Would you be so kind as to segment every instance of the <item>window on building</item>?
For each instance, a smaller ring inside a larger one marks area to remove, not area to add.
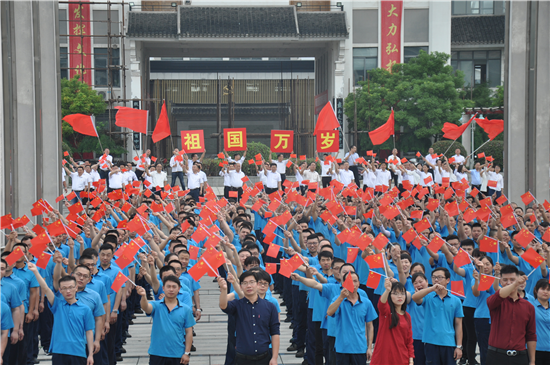
[[[94,48],[94,86],[97,87],[108,86],[108,76],[109,70],[107,69],[109,65],[116,66],[120,65],[120,49],[111,49],[111,58],[109,63],[108,48]],[[111,67],[111,81],[113,87],[120,87],[120,70]]]
[[[106,10],[93,10],[93,45],[107,45],[108,41],[107,37],[97,37],[103,35],[107,36],[109,34],[109,30],[111,36],[116,36],[120,35],[119,16],[118,10],[111,10],[110,13]],[[111,37],[111,44],[119,44],[119,37]],[[109,22],[108,20],[110,14],[110,30],[109,28]]]
[[[361,81],[365,81],[367,78],[367,71],[377,68],[378,64],[378,47],[372,47],[368,48],[353,48],[353,66],[355,85],[357,85]]]
[[[68,67],[69,63],[68,60],[68,48],[66,47],[60,47],[60,69],[61,67],[60,73],[62,80],[63,78],[68,79],[69,72]]]
[[[67,11],[63,9],[59,9],[58,12],[59,30],[59,34],[62,35],[67,35],[68,30]],[[60,44],[64,44],[68,43],[67,36],[60,36],[59,39]]]
[[[452,52],[451,60],[451,64],[454,70],[461,70],[464,74],[464,86],[478,85],[486,82],[489,87],[495,87],[501,84],[501,51],[461,51],[459,52]]]
[[[411,59],[417,57],[420,53],[421,50],[427,53],[429,53],[429,47],[427,46],[420,46],[416,47],[404,47],[404,63],[408,63]]]
[[[453,15],[471,15],[478,14],[483,15],[494,14],[494,1],[453,1],[452,7],[452,11]]]

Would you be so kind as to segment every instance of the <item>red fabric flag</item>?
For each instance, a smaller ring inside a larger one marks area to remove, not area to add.
[[[445,243],[445,241],[438,236],[434,236],[434,237],[430,242],[427,247],[428,250],[429,248],[432,252],[437,253]]]
[[[536,238],[528,229],[524,228],[523,228],[514,236],[515,240],[524,248],[526,248],[529,243],[536,239]]]
[[[129,129],[135,132],[142,133],[146,135],[147,131],[148,118],[149,114],[148,110],[143,110],[120,106],[116,106],[115,109],[119,109],[118,110],[115,117],[116,121],[115,124],[120,127],[124,127]]]
[[[379,286],[380,281],[382,277],[381,274],[371,270],[369,273],[369,274],[366,285],[367,287],[375,289]]]
[[[79,201],[74,204],[68,207],[69,212],[73,214],[77,214],[83,211],[84,209],[80,201]]]
[[[414,229],[412,228],[409,229],[409,230],[402,235],[402,237],[406,242],[407,243],[411,243],[417,235]]]
[[[38,256],[34,256],[38,259],[37,260],[35,264],[36,266],[41,268],[45,270],[48,264],[50,259],[52,256],[53,255],[45,252],[41,252]]]
[[[275,258],[277,257],[280,251],[281,246],[278,245],[274,243],[269,243],[269,247],[266,253],[266,255],[270,257]]]
[[[113,281],[111,287],[112,290],[118,293],[118,292],[127,280],[130,280],[121,272],[119,272]]]
[[[190,255],[190,259],[193,260],[197,260],[198,258],[199,248],[196,246],[192,245],[188,245],[188,250]]]
[[[283,260],[283,258],[280,262],[279,274],[284,276],[288,278],[290,278],[290,276],[292,272],[293,271],[290,263],[288,261],[290,260]]]
[[[459,267],[461,267],[470,263],[471,263],[470,257],[469,257],[468,253],[461,248],[453,260],[455,264]]]
[[[355,262],[356,259],[359,251],[359,248],[349,247],[347,250],[347,254],[346,263],[351,263]]]
[[[370,132],[369,131],[369,136],[374,146],[375,145],[379,145],[383,143],[387,140],[393,135],[395,134],[394,129],[394,111],[392,110],[387,122],[378,128]]]
[[[17,246],[9,255],[5,257],[5,259],[8,265],[11,266],[15,264],[18,260],[24,256],[24,253],[20,246]]]
[[[548,228],[545,232],[542,237],[542,240],[546,242],[550,242],[550,228]]]
[[[444,134],[443,137],[448,139],[455,140],[459,138],[470,124],[475,117],[475,114],[468,122],[459,126],[453,123],[444,123],[442,130]]]
[[[365,234],[361,234],[355,243],[355,244],[359,249],[364,250],[370,245],[372,241],[370,237],[371,236],[369,236]]]
[[[428,221],[427,216],[420,221],[414,224],[414,227],[417,232],[420,233],[427,229],[429,229],[431,226],[430,222]]]
[[[365,261],[368,265],[371,270],[377,268],[384,268],[385,264],[384,262],[383,253],[381,253],[374,255],[370,255],[364,258]]]
[[[190,276],[197,282],[210,270],[207,264],[201,259],[192,267],[187,271]]]
[[[200,242],[207,238],[209,234],[203,227],[198,227],[192,235],[191,238],[192,239],[196,242]]]
[[[528,205],[535,200],[535,198],[529,191],[522,195],[521,194],[521,198],[524,204],[527,205]]]
[[[64,199],[64,195],[62,194],[56,198],[55,201],[57,203],[58,203],[62,200]]]
[[[95,126],[95,122],[92,117],[87,115],[81,114],[72,114],[64,116],[62,119],[72,126],[74,131],[86,135],[90,136],[99,137]]]
[[[380,250],[383,250],[386,245],[389,241],[387,237],[384,234],[380,233],[378,235],[372,243],[372,245],[373,245]]]
[[[410,217],[414,219],[422,219],[423,213],[423,211],[421,210],[415,210],[410,212]]]
[[[490,140],[492,140],[497,136],[504,131],[504,121],[502,120],[498,120],[494,119],[492,120],[484,119],[480,119],[476,118],[475,120],[477,124],[478,125],[487,133]]]
[[[479,242],[479,247],[480,251],[485,252],[497,253],[498,251],[498,241],[495,239],[491,238],[487,236],[484,236]]]
[[[7,215],[0,217],[0,229],[10,228],[13,222],[13,219],[11,214],[7,214]]]
[[[382,214],[386,218],[389,220],[391,220],[396,217],[400,213],[398,208],[394,206],[388,206],[384,211]]]
[[[542,262],[544,262],[545,259],[536,252],[533,248],[529,248],[521,257],[522,258],[527,262],[534,268],[536,268],[540,266]]]
[[[496,278],[492,276],[483,274],[480,274],[480,276],[478,288],[479,291],[485,291],[490,289],[494,282],[494,281]]]
[[[141,247],[133,241],[131,241],[125,248],[122,252],[120,257],[118,257],[115,261],[115,263],[120,267],[118,268],[123,269],[133,262],[135,256]]]
[[[347,276],[342,285],[345,289],[347,289],[350,293],[354,292],[355,289],[351,272],[348,272]]]
[[[67,233],[61,220],[57,220],[57,221],[47,226],[46,227],[46,228],[51,236],[59,236],[59,235]]]
[[[502,215],[501,219],[501,223],[505,229],[513,225],[517,225],[517,221],[513,213],[509,213],[505,215]]]
[[[465,297],[464,287],[462,279],[458,281],[451,281],[451,290],[453,293],[454,294],[460,296]]]
[[[272,235],[277,227],[277,225],[271,220],[270,219],[264,228],[263,227],[262,233],[264,233],[266,235]]]
[[[327,103],[320,112],[317,120],[313,135],[314,137],[320,131],[327,131],[335,129],[340,127],[340,125],[330,102]]]
[[[445,208],[446,212],[451,216],[456,216],[460,213],[459,212],[458,206],[456,202],[446,203]]]
[[[152,137],[153,142],[156,143],[161,140],[171,135],[170,123],[168,118],[166,106],[166,102],[164,100],[161,112],[157,121]]]
[[[276,273],[277,273],[277,268],[278,264],[276,263],[265,263],[265,270],[268,274],[272,275]]]

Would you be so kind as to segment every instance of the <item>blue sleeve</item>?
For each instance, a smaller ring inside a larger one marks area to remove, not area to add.
[[[188,308],[187,313],[185,320],[184,327],[184,328],[188,328],[193,327],[196,323],[192,310],[192,306]]]
[[[40,286],[35,276],[33,275],[35,274],[29,275],[30,279],[31,277],[30,284],[30,288],[35,288]]]
[[[182,297],[182,304],[184,304],[190,307],[191,309],[193,306],[192,299],[190,294],[189,293],[184,291],[185,292],[181,293]]]
[[[272,307],[270,313],[270,324],[269,329],[270,327],[270,334],[271,336],[276,335],[280,335],[280,325],[279,316],[275,306],[268,302],[271,307]]]
[[[98,295],[99,293],[101,300],[101,302],[104,304],[108,302],[107,290],[106,289],[104,285],[101,285],[100,288]]]
[[[378,318],[378,316],[374,307],[370,301],[370,299],[367,303],[367,312],[365,317],[365,321],[368,322],[370,322]]]
[[[96,299],[96,304],[93,315],[95,317],[99,317],[104,315],[105,313],[105,312],[102,301],[101,302],[101,297],[96,293],[97,294]]]
[[[227,306],[225,309],[222,309],[223,312],[227,314],[232,314],[233,316],[236,312],[236,300],[232,300],[234,301],[228,301]]]
[[[1,305],[1,330],[8,330],[14,327],[14,325],[11,311],[9,307],[6,303],[2,302]]]
[[[92,314],[91,310],[87,307],[86,308],[87,310],[85,315],[84,322],[85,331],[94,330],[95,328],[95,320],[93,315]]]
[[[456,306],[454,317],[457,318],[463,318],[464,316],[462,304],[459,298],[457,297],[455,298],[458,303]]]

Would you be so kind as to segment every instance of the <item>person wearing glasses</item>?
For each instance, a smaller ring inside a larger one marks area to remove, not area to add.
[[[257,273],[252,271],[246,271],[239,277],[240,287],[244,295],[243,299],[228,301],[227,282],[221,277],[217,278],[220,289],[219,306],[224,313],[235,317],[236,327],[236,365],[277,365],[277,361],[280,342],[280,323],[276,307],[271,303],[258,295],[258,283],[260,279]]]
[[[57,283],[61,296],[56,296],[39,273],[37,267],[30,262],[27,267],[32,271],[40,285],[41,289],[50,304],[54,319],[51,342],[49,352],[52,353],[52,364],[66,364],[93,365],[94,341],[94,335],[93,333],[95,325],[94,317],[90,308],[85,304],[83,300],[77,299],[77,280],[71,276],[63,276]]]
[[[380,298],[378,305],[380,322],[376,345],[372,356],[371,365],[398,364],[414,364],[414,354],[411,317],[407,310],[407,297],[411,295],[406,290],[404,285],[395,279],[386,278],[384,283],[385,291]]]
[[[456,361],[462,357],[462,340],[463,336],[462,327],[462,319],[464,316],[461,302],[459,298],[453,295],[446,289],[450,281],[450,273],[448,269],[440,267],[432,270],[432,280],[433,286],[425,289],[420,290],[413,294],[412,299],[415,303],[424,307],[425,311],[425,318],[422,341],[424,342],[425,349],[426,363],[438,364],[445,365],[456,364]]]

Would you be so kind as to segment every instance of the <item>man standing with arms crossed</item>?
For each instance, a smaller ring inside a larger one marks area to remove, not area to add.
[[[536,344],[537,343],[535,309],[533,305],[519,296],[518,288],[527,281],[527,276],[519,276],[517,267],[513,265],[506,265],[501,271],[500,283],[503,287],[488,298],[487,303],[491,318],[491,327],[486,365],[535,365]]]

